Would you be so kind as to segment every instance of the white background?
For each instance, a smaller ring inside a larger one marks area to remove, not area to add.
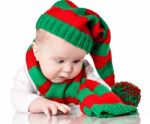
[[[111,41],[111,45],[113,61],[114,69],[116,77],[116,81],[130,81],[140,87],[142,91],[142,97],[141,102],[138,108],[140,115],[141,120],[141,124],[149,123],[150,110],[149,105],[150,107],[150,91],[150,54],[150,13],[149,15],[150,8],[150,4],[148,0],[85,0],[71,0],[77,5],[81,7],[89,8],[95,11],[100,14],[103,19],[107,22],[110,28],[112,37]],[[15,112],[11,104],[10,95],[10,91],[13,85],[12,79],[15,74],[17,70],[24,62],[26,49],[33,39],[35,35],[35,25],[36,21],[40,15],[48,9],[56,0],[5,0],[0,2],[0,65],[0,73],[1,77],[0,86],[0,121],[8,124],[12,123],[12,119]],[[87,58],[90,59],[88,55]]]

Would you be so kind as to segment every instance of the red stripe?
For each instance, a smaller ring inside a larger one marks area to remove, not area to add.
[[[44,83],[44,84],[38,87],[38,89],[42,95],[46,95],[44,94],[47,93],[52,83],[48,80]]]
[[[81,78],[86,77],[86,74],[84,66],[82,69],[81,67],[81,70],[79,74],[74,78],[74,81],[79,82],[80,82]]]
[[[89,89],[93,91],[95,88],[96,87],[101,84],[97,82],[92,80],[87,79],[83,84],[82,83],[79,89],[80,90],[81,90],[88,87]]]
[[[89,9],[86,9],[86,14],[89,15],[94,15],[98,17],[99,18],[101,17],[95,12]]]
[[[105,38],[104,43],[110,43],[111,35],[110,36],[110,31],[109,28],[106,32],[106,40]]]
[[[79,100],[77,98],[67,97],[65,99],[65,103],[70,104],[68,103],[73,103],[77,105],[78,103],[79,105]]]
[[[115,95],[115,94],[111,92],[108,92],[104,94],[101,96],[96,95],[98,94],[92,94],[84,98],[83,102],[86,106],[90,108],[95,104],[109,104],[122,103],[122,102],[119,97]]]
[[[92,35],[94,39],[95,42],[102,42],[108,44],[110,43],[110,37],[111,39],[110,31],[108,28],[106,31],[106,37],[103,37],[104,34],[103,33],[105,29],[102,27],[101,26],[99,21],[98,23],[97,23],[93,26],[91,30],[92,30]]]
[[[114,73],[104,79],[104,80],[111,88],[115,83],[115,78]]]
[[[111,61],[112,57],[110,49],[107,56],[99,56],[94,54],[90,54],[92,58],[94,61],[95,67],[98,68],[96,69],[101,68],[105,66],[107,62]]]
[[[91,31],[92,36],[95,42],[102,42],[104,39],[102,35],[103,35],[104,30],[103,26],[102,28],[100,22],[97,22],[96,24],[92,26]]]
[[[81,31],[86,33],[86,34],[90,35],[90,32],[88,26],[87,28],[88,19],[86,17],[77,15],[76,13],[71,10],[64,10],[58,7],[54,6],[45,13],[48,14],[57,18],[75,27]],[[70,18],[67,18],[68,17]]]
[[[49,100],[55,101],[61,103],[65,103],[65,102],[64,98],[49,98]]]
[[[32,68],[34,66],[38,66],[38,62],[37,62],[33,52],[33,49],[32,48],[28,50],[26,54],[26,61],[28,70]]]

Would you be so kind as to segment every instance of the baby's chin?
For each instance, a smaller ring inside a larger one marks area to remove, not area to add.
[[[62,83],[66,80],[68,79],[64,78],[56,78],[54,79],[48,79],[53,83]]]

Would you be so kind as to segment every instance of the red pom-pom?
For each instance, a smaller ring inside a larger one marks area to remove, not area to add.
[[[112,87],[112,91],[118,96],[119,96],[122,101],[126,104],[134,106],[138,106],[139,102],[140,102],[141,94],[140,95],[141,91],[138,87],[133,84],[128,82],[122,82],[124,81],[117,83],[113,86]]]

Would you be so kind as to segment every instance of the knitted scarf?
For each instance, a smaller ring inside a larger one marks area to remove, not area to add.
[[[54,83],[47,79],[46,78],[42,73],[39,64],[36,60],[33,51],[31,44],[27,51],[26,56],[26,65],[27,63],[28,72],[35,85],[42,96],[48,99],[67,104],[72,103],[81,105],[80,106],[80,108],[83,113],[90,116],[103,117],[113,117],[123,115],[128,115],[137,113],[137,111],[136,107],[129,105],[124,104],[120,99],[120,98],[103,85],[95,81],[86,78],[85,67],[84,63],[83,62],[82,68],[80,72],[77,76],[72,79],[65,80],[63,83]]]

